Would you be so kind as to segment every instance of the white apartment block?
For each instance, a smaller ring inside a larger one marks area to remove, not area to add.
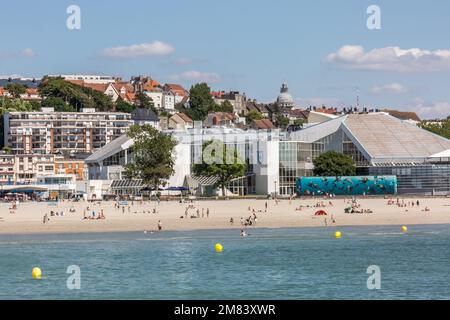
[[[14,177],[13,182],[21,184],[32,183],[36,182],[38,176],[46,176],[55,174],[55,155],[47,155],[29,154],[27,155],[16,155],[14,163]]]
[[[160,89],[155,88],[150,91],[145,91],[145,94],[152,99],[155,108],[158,109],[162,109],[163,107],[164,100],[163,99],[163,91]]]
[[[56,153],[71,154],[76,154],[91,153],[102,147],[126,132],[129,127],[134,124],[130,114],[115,112],[97,112],[93,109],[84,109],[83,112],[53,112],[53,108],[47,108],[41,112],[12,112],[4,114],[4,145],[11,148],[13,154],[52,154]]]
[[[163,108],[169,111],[171,110],[175,110],[175,98],[174,94],[170,91],[165,91],[163,94],[164,99]]]
[[[120,78],[111,76],[97,75],[85,75],[75,74],[69,75],[71,74],[67,75],[48,75],[48,77],[61,77],[66,80],[81,80],[87,83],[104,84],[115,83],[115,82],[120,80]]]

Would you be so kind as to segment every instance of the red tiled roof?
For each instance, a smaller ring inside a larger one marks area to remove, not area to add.
[[[211,94],[214,98],[221,98],[224,93],[223,91],[212,91]]]
[[[409,112],[394,110],[384,109],[383,112],[386,112],[392,116],[399,119],[404,120],[412,120],[420,122],[421,121],[417,114],[414,112]]]
[[[328,114],[336,114],[336,110],[334,109],[318,108],[315,110],[314,111],[316,112]]]
[[[187,91],[180,85],[176,84],[166,84],[165,86],[171,91],[175,94],[178,94],[180,96],[185,96],[187,95]]]
[[[90,88],[97,91],[104,93],[109,85],[110,84],[103,84],[91,83],[87,83],[83,80],[66,80],[66,81],[83,87]]]
[[[188,116],[184,113],[177,113],[174,115],[177,115],[186,122],[193,122],[193,120]]]
[[[274,124],[268,119],[262,119],[260,120],[253,120],[253,122],[254,126],[258,129],[274,129],[276,128]]]

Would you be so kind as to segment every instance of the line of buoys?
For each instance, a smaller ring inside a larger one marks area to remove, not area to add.
[[[401,229],[402,232],[405,233],[409,230],[408,229],[407,226],[402,226]]]
[[[38,267],[34,267],[31,274],[33,279],[41,279],[42,277],[42,273],[40,268]]]
[[[215,247],[215,251],[218,253],[222,252],[223,251],[223,247],[220,243],[216,243],[214,249]]]
[[[338,239],[342,237],[342,233],[340,231],[336,231],[334,235],[336,239]]]

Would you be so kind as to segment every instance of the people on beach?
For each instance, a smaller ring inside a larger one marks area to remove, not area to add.
[[[158,230],[161,231],[162,229],[162,224],[160,219],[158,222]]]

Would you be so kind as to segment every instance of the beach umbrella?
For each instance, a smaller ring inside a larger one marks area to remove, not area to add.
[[[323,210],[320,210],[316,212],[315,215],[316,216],[324,216],[325,215],[326,217],[327,213]]]

